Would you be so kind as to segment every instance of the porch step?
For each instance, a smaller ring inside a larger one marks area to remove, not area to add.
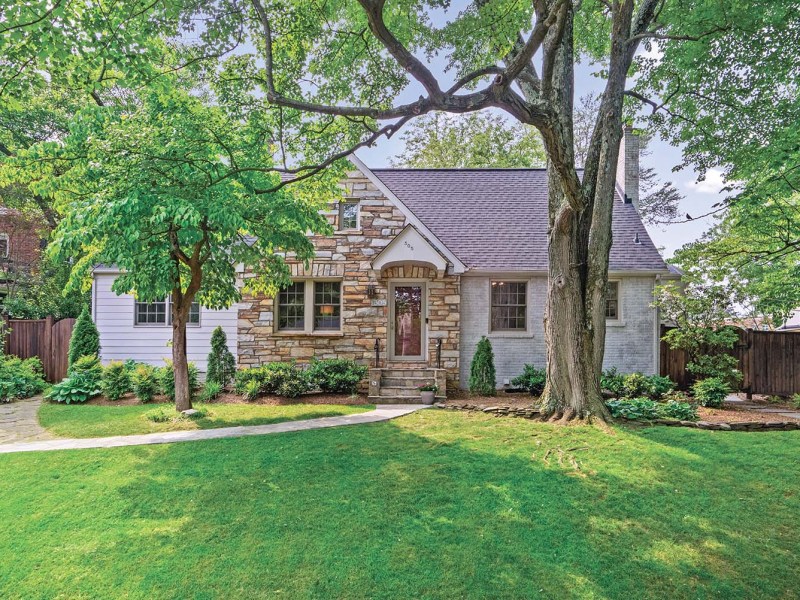
[[[382,378],[412,378],[433,377],[432,369],[416,368],[387,368],[382,370]]]
[[[420,394],[419,390],[414,387],[399,387],[395,386],[391,387],[382,385],[379,393],[381,397],[391,397],[395,398],[399,397],[414,398],[419,398]]]
[[[418,395],[413,397],[405,396],[391,397],[393,396],[369,396],[368,399],[372,404],[420,404],[421,401]]]
[[[418,377],[406,376],[383,376],[381,379],[381,385],[389,387],[406,387],[417,388],[422,385],[435,383],[435,376],[422,376]]]

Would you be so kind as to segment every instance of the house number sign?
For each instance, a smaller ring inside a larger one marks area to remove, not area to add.
[[[404,245],[408,248],[413,252],[414,250],[414,246],[410,243],[408,241],[404,241]]]

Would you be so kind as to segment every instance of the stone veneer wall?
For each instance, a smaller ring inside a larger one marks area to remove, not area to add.
[[[370,366],[374,365],[374,345],[377,338],[380,343],[382,367],[387,365],[389,299],[388,294],[389,279],[413,278],[427,280],[428,300],[428,366],[436,366],[436,342],[442,339],[442,367],[448,370],[448,383],[457,386],[459,376],[460,278],[451,274],[438,279],[434,270],[412,265],[388,267],[377,277],[371,272],[371,261],[406,225],[405,216],[365,177],[358,171],[350,173],[342,185],[345,198],[358,198],[360,202],[360,231],[336,232],[331,236],[316,236],[312,238],[317,251],[316,256],[307,269],[302,263],[289,261],[294,279],[342,278],[342,332],[313,334],[274,331],[274,299],[267,297],[244,297],[240,305],[238,327],[238,362],[241,367],[256,366],[266,362],[293,360],[306,363],[312,358],[349,358]],[[338,203],[333,203],[324,214],[336,231],[338,222]],[[369,284],[375,285],[375,296],[367,297]]]

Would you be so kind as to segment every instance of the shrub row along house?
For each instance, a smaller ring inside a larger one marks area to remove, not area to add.
[[[290,261],[294,282],[275,297],[246,297],[231,309],[218,311],[195,307],[187,337],[191,357],[203,371],[212,329],[222,325],[239,366],[254,366],[271,361],[349,358],[370,366],[370,395],[388,397],[407,396],[420,380],[435,379],[444,394],[445,386],[465,386],[476,343],[487,335],[494,347],[498,385],[521,373],[524,363],[545,364],[545,348],[542,322],[547,289],[547,175],[544,169],[370,169],[354,156],[354,169],[342,183],[343,196],[324,213],[335,230],[331,236],[314,236],[316,256],[309,266]],[[659,317],[651,306],[654,285],[661,279],[675,277],[649,238],[638,214],[638,145],[629,135],[614,212],[607,313],[606,365],[628,372],[657,373],[659,360]],[[116,274],[112,267],[95,270],[93,295],[94,317],[100,332],[103,361],[129,358],[157,364],[170,355],[169,302],[142,304],[130,296],[116,296],[110,289]]]

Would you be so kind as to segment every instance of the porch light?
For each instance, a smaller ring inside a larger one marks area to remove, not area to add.
[[[373,298],[377,295],[377,291],[376,286],[375,284],[368,284],[366,291],[367,297],[369,298]]]
[[[334,313],[334,305],[328,304],[321,306],[321,314],[327,316],[333,315]]]

